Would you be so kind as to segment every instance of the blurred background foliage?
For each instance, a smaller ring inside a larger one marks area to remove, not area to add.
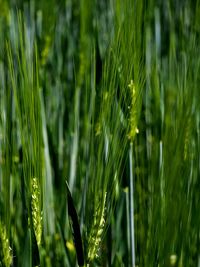
[[[125,0],[48,0],[33,1],[11,0],[0,0],[0,266],[77,266],[76,253],[67,213],[67,191],[65,183],[67,179],[79,218],[82,236],[86,266],[194,267],[200,267],[200,215],[199,211],[200,167],[200,92],[199,88],[200,44],[200,1]]]

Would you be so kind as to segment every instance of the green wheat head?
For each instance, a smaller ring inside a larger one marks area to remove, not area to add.
[[[94,217],[93,224],[91,228],[91,231],[89,235],[88,242],[88,249],[87,262],[89,263],[93,261],[94,259],[98,257],[99,249],[100,244],[102,239],[102,235],[105,225],[105,218],[106,200],[106,194],[105,192],[103,199],[102,205],[98,205],[97,209],[96,209]]]
[[[40,193],[39,182],[37,178],[33,178],[32,181],[32,188],[31,205],[32,213],[33,227],[34,229],[37,242],[37,243],[39,246],[41,242],[42,230],[42,218],[41,214],[40,197]]]
[[[3,267],[9,267],[11,265],[12,261],[11,249],[10,247],[8,238],[6,233],[6,229],[2,222],[0,220],[0,266]]]
[[[128,136],[131,141],[133,140],[135,136],[139,131],[137,127],[137,110],[136,106],[137,102],[137,98],[135,85],[132,79],[129,85],[128,85],[131,97],[131,106],[129,107],[130,109],[129,122],[129,126],[130,128]]]

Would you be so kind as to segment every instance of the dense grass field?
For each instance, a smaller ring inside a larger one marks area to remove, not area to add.
[[[24,1],[20,0],[0,0],[0,267],[69,267],[74,266],[97,267],[200,267],[200,0],[59,0]]]

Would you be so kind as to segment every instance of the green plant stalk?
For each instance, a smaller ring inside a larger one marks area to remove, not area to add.
[[[44,108],[44,102],[42,94],[42,92],[40,92],[41,110],[42,124],[42,128],[44,147],[45,168],[45,170],[43,182],[43,199],[44,219],[44,230],[45,234],[47,234],[51,233],[51,234],[55,233],[55,217],[53,204],[54,202],[53,187],[52,176],[50,159],[49,148],[47,133],[46,124],[46,118]]]
[[[130,188],[129,192],[130,204],[130,214],[129,212],[130,218],[130,235],[131,253],[131,266],[134,267],[135,267],[135,234],[134,217],[134,191],[133,174],[133,144],[131,141],[129,151],[129,164],[130,172],[129,183]]]

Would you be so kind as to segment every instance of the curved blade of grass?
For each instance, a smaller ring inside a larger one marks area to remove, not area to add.
[[[78,217],[74,204],[70,191],[70,190],[68,185],[66,181],[67,188],[67,192],[68,208],[68,214],[71,219],[72,231],[74,239],[74,242],[76,250],[77,258],[79,267],[80,266],[84,266],[84,256],[83,251],[82,240],[80,231],[80,227],[78,219]]]

